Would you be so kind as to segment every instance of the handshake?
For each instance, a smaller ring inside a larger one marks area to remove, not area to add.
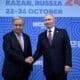
[[[34,60],[32,56],[30,56],[26,58],[25,61],[27,63],[32,64]]]

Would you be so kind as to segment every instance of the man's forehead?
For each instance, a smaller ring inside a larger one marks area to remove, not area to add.
[[[48,15],[43,18],[45,19],[51,19],[55,18],[51,15]]]
[[[14,21],[24,21],[21,19],[17,19]]]

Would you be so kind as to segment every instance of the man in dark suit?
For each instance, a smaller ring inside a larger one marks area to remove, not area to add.
[[[30,39],[28,35],[22,32],[23,28],[24,22],[23,18],[18,16],[19,17],[14,17],[12,21],[13,26],[13,30],[5,35],[4,34],[3,41],[3,48],[5,57],[4,60],[3,69],[2,74],[4,78],[4,80],[28,80],[30,73],[32,69],[32,65],[30,63],[28,58],[31,58],[28,56],[32,56],[31,44]]]
[[[39,35],[37,49],[33,57],[34,59],[34,63],[42,54],[43,56],[43,61],[44,67],[43,65],[44,71],[44,75],[45,73],[46,80],[67,80],[67,75],[65,75],[69,72],[72,65],[71,56],[71,50],[70,41],[67,33],[66,30],[62,29],[55,28],[55,20],[54,16],[49,14],[50,15],[46,15],[44,19],[44,23],[47,29],[47,30],[42,33]],[[31,59],[30,61],[32,61]]]

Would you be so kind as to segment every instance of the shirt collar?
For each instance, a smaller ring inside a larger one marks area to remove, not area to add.
[[[51,32],[54,32],[55,28],[54,25],[51,29],[50,27]],[[49,29],[47,29],[47,32],[49,32]]]
[[[22,36],[22,32],[19,36],[18,34],[14,32],[14,34],[17,36],[15,37]]]

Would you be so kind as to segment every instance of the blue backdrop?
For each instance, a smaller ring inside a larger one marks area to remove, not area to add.
[[[70,17],[66,17],[68,18],[62,17],[56,17],[56,26],[60,28],[65,28],[67,31],[69,35],[71,41],[72,49],[72,63],[73,61],[72,66],[72,68],[69,74],[68,75],[68,80],[80,80],[80,17],[72,17],[74,18]],[[45,30],[45,28],[43,24],[43,17],[24,17],[25,23],[24,28],[24,32],[28,34],[30,37],[32,45],[33,55],[36,48],[38,35]],[[4,56],[2,48],[3,36],[3,35],[12,30],[12,17],[0,17],[0,80],[2,80],[2,74],[1,76],[2,69],[2,65],[4,60]],[[42,66],[43,68],[42,59],[41,57],[34,65],[34,67],[30,77],[30,80],[45,80],[43,72],[43,70]]]
[[[45,30],[44,24],[43,23],[43,19],[44,15],[51,13],[52,14],[56,17],[56,27],[63,28],[65,28],[67,31],[70,39],[72,50],[72,66],[71,70],[68,74],[68,80],[80,80],[80,7],[79,2],[77,3],[78,0],[72,0],[71,4],[70,3],[71,0],[0,0],[0,80],[3,80],[2,75],[2,70],[4,59],[4,53],[2,47],[3,39],[3,35],[7,34],[6,33],[11,31],[12,29],[12,17],[17,16],[22,16],[24,19],[25,20],[24,31],[26,33],[30,36],[32,47],[33,55],[34,53],[35,52],[37,43],[38,35]],[[33,70],[30,77],[30,80],[45,80],[45,78],[43,72],[43,61],[42,56],[35,64],[34,62]]]

